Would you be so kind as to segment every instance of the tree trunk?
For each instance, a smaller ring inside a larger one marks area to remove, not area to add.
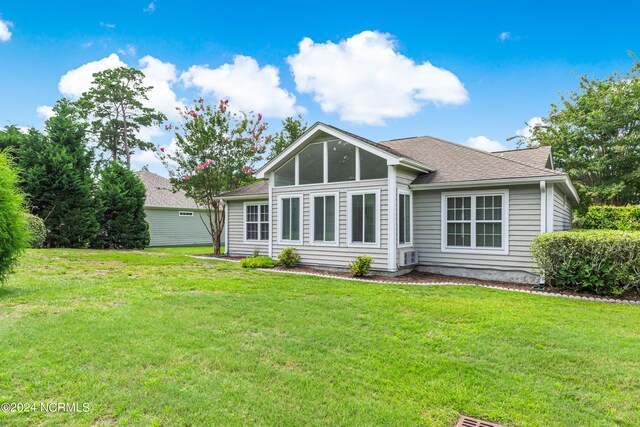
[[[123,121],[123,140],[126,160],[127,168],[131,170],[131,159],[129,145],[128,140],[127,125],[126,112],[123,105],[122,107]]]

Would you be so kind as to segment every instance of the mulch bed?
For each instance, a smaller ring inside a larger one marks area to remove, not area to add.
[[[621,296],[604,296],[587,293],[578,293],[570,290],[548,287],[544,290],[532,290],[532,285],[495,281],[483,280],[454,276],[449,276],[416,271],[397,276],[376,275],[372,274],[360,279],[367,281],[373,281],[383,283],[416,284],[470,284],[487,287],[493,287],[526,292],[564,296],[583,299],[614,302],[627,302],[640,303],[640,294],[632,293]],[[290,268],[276,267],[270,270],[288,273],[305,274],[321,276],[337,277],[347,279],[357,279],[349,272],[299,266]],[[221,256],[215,256],[208,253],[196,256],[233,261],[240,261],[243,257]]]

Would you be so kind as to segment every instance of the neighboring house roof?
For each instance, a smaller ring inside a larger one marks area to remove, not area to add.
[[[194,201],[186,196],[185,192],[181,190],[174,192],[171,182],[168,179],[148,171],[143,170],[136,173],[144,184],[146,189],[146,196],[145,207],[175,208],[192,209],[199,209]]]
[[[255,196],[268,196],[269,191],[268,180],[263,180],[222,194],[219,196],[223,199],[232,198],[249,198]]]
[[[551,146],[541,146],[543,147],[520,149],[495,152],[492,153],[501,157],[522,162],[534,166],[553,169],[551,153]]]
[[[435,172],[419,175],[411,184],[450,183],[454,182],[537,177],[563,176],[565,174],[543,167],[534,166],[523,162],[433,137],[427,136],[381,141],[382,146],[388,147],[404,155],[425,163],[429,163],[434,166]]]

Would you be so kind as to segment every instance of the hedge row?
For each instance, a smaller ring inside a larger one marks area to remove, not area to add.
[[[620,295],[630,292],[640,292],[640,232],[630,232],[614,230],[583,230],[579,232],[575,231],[548,233],[537,236],[532,244],[533,256],[538,265],[539,273],[543,275],[547,284],[576,291],[591,292],[602,295]]]
[[[636,231],[640,230],[640,206],[630,206],[593,206],[589,207],[587,212],[583,218],[581,226],[586,229],[600,229],[613,230]]]

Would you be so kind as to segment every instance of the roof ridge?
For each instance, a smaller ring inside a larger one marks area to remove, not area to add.
[[[549,146],[537,146],[539,147],[534,147],[518,148],[510,150],[504,150],[496,151],[492,152],[493,154],[500,153],[514,152],[532,150],[536,150],[547,147],[551,147]]]
[[[559,175],[567,175],[551,169],[542,168],[508,158],[501,157],[490,152],[485,151],[454,142],[435,137],[428,135],[419,137],[407,138],[405,139],[422,138],[429,138],[452,145],[476,152],[485,155],[498,159],[518,164],[525,167],[546,172],[550,172]],[[385,140],[380,143],[386,142]]]

